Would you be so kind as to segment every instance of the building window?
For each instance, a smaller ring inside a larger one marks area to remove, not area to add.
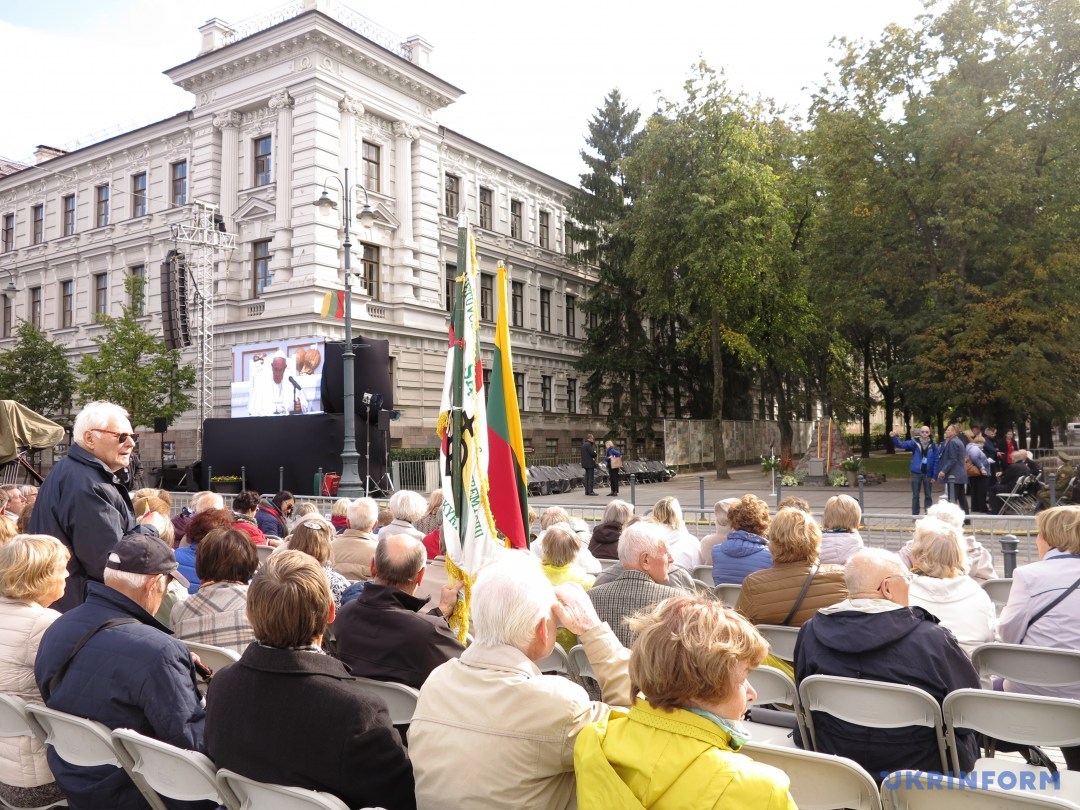
[[[514,372],[514,381],[519,410],[527,410],[525,402],[525,376],[524,372]]]
[[[272,158],[271,154],[272,144],[272,138],[270,134],[254,139],[253,145],[254,165],[254,186],[268,185],[271,181],[271,172]]]
[[[557,456],[559,442],[558,438],[545,438],[545,451],[548,456],[553,457]]]
[[[366,189],[370,192],[381,192],[380,180],[381,172],[381,146],[364,141],[362,145],[363,180]]]
[[[94,316],[103,316],[108,314],[108,277],[107,273],[94,274],[93,280],[94,284]]]
[[[2,231],[2,249],[4,253],[14,249],[14,225],[15,217],[14,213],[8,213],[3,216]]]
[[[445,174],[445,215],[452,217],[456,217],[459,211],[459,178],[451,174]]]
[[[539,211],[539,245],[544,248],[549,248],[550,213],[546,211]]]
[[[544,332],[551,332],[551,290],[547,289],[540,289],[540,330]]]
[[[30,321],[36,328],[41,329],[42,325],[42,287],[34,287],[29,290],[29,309]]]
[[[545,412],[552,412],[552,377],[547,375],[541,375],[541,390],[542,410]]]
[[[567,412],[573,414],[577,413],[577,378],[567,378]]]
[[[491,382],[491,368],[483,368],[482,373],[483,384],[485,399],[487,403],[489,395]]]
[[[270,264],[272,255],[270,251],[270,240],[262,240],[253,243],[254,292],[256,296],[261,295],[273,280]]]
[[[590,330],[596,328],[598,325],[598,314],[594,311],[590,311],[588,317],[588,326]]]
[[[493,308],[493,289],[494,277],[490,274],[480,273],[480,316],[482,320],[491,321],[494,319]]]
[[[510,207],[510,237],[517,239],[522,239],[522,217],[523,203],[519,200],[511,200]]]
[[[492,230],[492,205],[493,193],[491,189],[481,187],[479,191],[479,224],[481,228]]]
[[[173,207],[187,205],[187,160],[171,164],[170,198]]]
[[[139,280],[140,283],[137,285],[138,295],[131,300],[131,306],[136,316],[140,317],[145,315],[145,302],[146,298],[145,281],[145,266],[141,264],[130,267],[129,272],[131,277]]]
[[[379,300],[380,274],[380,247],[363,243],[363,255],[362,259],[363,277],[361,282],[365,293],[373,300]]]
[[[131,214],[132,218],[145,216],[147,212],[147,174],[143,172],[132,175],[132,207]]]
[[[31,233],[31,244],[38,244],[42,243],[44,229],[43,225],[44,215],[44,204],[38,204],[31,207],[31,220],[32,224]]]
[[[74,306],[74,283],[71,279],[60,282],[61,304],[61,309],[60,328],[69,328],[73,326]]]
[[[95,186],[95,227],[103,227],[109,225],[110,201],[110,189],[108,185]]]
[[[13,312],[13,302],[11,297],[5,294],[3,297],[3,310],[2,325],[0,325],[2,329],[2,337],[7,338],[11,337],[12,332]]]
[[[74,193],[62,197],[62,236],[70,236],[75,233],[76,223],[76,201]]]
[[[447,264],[445,268],[445,290],[446,312],[453,312],[456,297],[456,282],[457,270],[456,265],[451,264]]]
[[[571,295],[566,295],[565,300],[566,328],[566,334],[570,337],[575,337],[576,329],[576,297]]]
[[[512,325],[516,327],[524,327],[524,282],[511,282],[511,295]]]

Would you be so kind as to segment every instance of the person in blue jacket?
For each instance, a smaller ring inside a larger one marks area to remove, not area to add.
[[[912,493],[912,515],[918,515],[920,511],[919,502],[920,489],[922,491],[925,509],[929,510],[932,505],[932,485],[937,473],[939,449],[932,439],[930,426],[922,425],[913,439],[902,441],[894,431],[889,433],[895,448],[913,452],[910,466]]]

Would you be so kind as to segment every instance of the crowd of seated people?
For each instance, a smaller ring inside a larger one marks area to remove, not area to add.
[[[830,499],[822,525],[798,502],[775,512],[753,494],[716,504],[716,533],[701,542],[688,533],[677,500],[667,499],[639,518],[631,505],[613,501],[592,533],[562,507],[545,510],[534,551],[507,551],[470,582],[469,640],[448,626],[464,591],[445,566],[434,512],[422,497],[399,497],[381,526],[374,499],[339,499],[330,517],[284,493],[265,500],[253,492],[229,505],[200,493],[173,552],[174,522],[156,521],[160,531],[125,534],[104,563],[104,581],[90,581],[81,605],[62,614],[48,607],[64,594],[69,547],[52,536],[21,534],[0,545],[0,691],[208,754],[217,764],[253,778],[330,792],[354,807],[729,808],[794,807],[786,774],[739,752],[752,733],[743,718],[754,695],[747,673],[772,658],[755,623],[801,627],[793,663],[795,681],[822,673],[919,686],[940,702],[955,688],[986,688],[1080,699],[1076,687],[1048,688],[1005,681],[982,685],[968,655],[989,640],[1079,650],[1080,558],[1080,505],[1045,510],[1037,517],[1039,562],[1017,569],[1009,601],[999,620],[979,581],[994,576],[992,559],[943,503],[918,522],[900,555],[864,546],[857,502],[845,496]],[[69,764],[31,738],[0,738],[0,797],[14,805],[39,806],[62,797],[121,808],[145,806],[125,773]],[[854,759],[875,777],[896,769],[941,769],[932,731],[860,727],[815,711],[817,748]],[[600,689],[591,693],[572,677],[543,674],[538,666],[559,642],[582,645]],[[408,733],[392,727],[385,703],[355,677],[402,683],[420,691]],[[242,659],[214,674],[203,702],[185,640],[232,649]],[[712,562],[717,581],[743,584],[735,610],[696,590],[688,563]],[[132,497],[132,512],[172,513],[168,493],[143,490]],[[261,565],[255,528],[261,513],[281,544]],[[979,753],[975,734],[959,731],[960,764],[969,769]],[[1080,768],[1078,749],[1062,749],[1069,768]],[[686,549],[677,566],[672,544]]]

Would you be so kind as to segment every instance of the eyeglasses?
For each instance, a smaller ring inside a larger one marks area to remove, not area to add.
[[[910,572],[902,575],[894,575],[887,577],[882,580],[882,584],[890,579],[899,578],[904,580],[906,584],[910,585],[913,582],[914,574]]]
[[[138,434],[136,433],[119,432],[103,429],[92,429],[94,430],[115,436],[120,444],[127,443],[129,440],[133,443],[137,442]]]

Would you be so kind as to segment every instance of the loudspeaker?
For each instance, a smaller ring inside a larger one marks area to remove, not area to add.
[[[155,417],[153,424],[153,429],[155,433],[163,434],[163,433],[167,432],[168,426],[168,420],[164,417]]]
[[[163,338],[169,350],[186,348],[192,344],[188,314],[187,297],[187,267],[183,253],[171,249],[161,267],[161,290]]]
[[[390,430],[391,413],[387,410],[383,410],[378,413],[378,422],[377,426],[379,430]]]
[[[356,336],[353,340],[354,348],[354,410],[357,415],[369,418],[374,425],[378,411],[372,411],[369,415],[362,401],[364,393],[381,394],[383,398],[382,408],[389,410],[393,409],[388,340],[372,340]],[[346,344],[342,342],[326,342],[324,357],[322,381],[322,397],[324,411],[328,413],[342,413],[344,404],[344,389],[342,355]]]

